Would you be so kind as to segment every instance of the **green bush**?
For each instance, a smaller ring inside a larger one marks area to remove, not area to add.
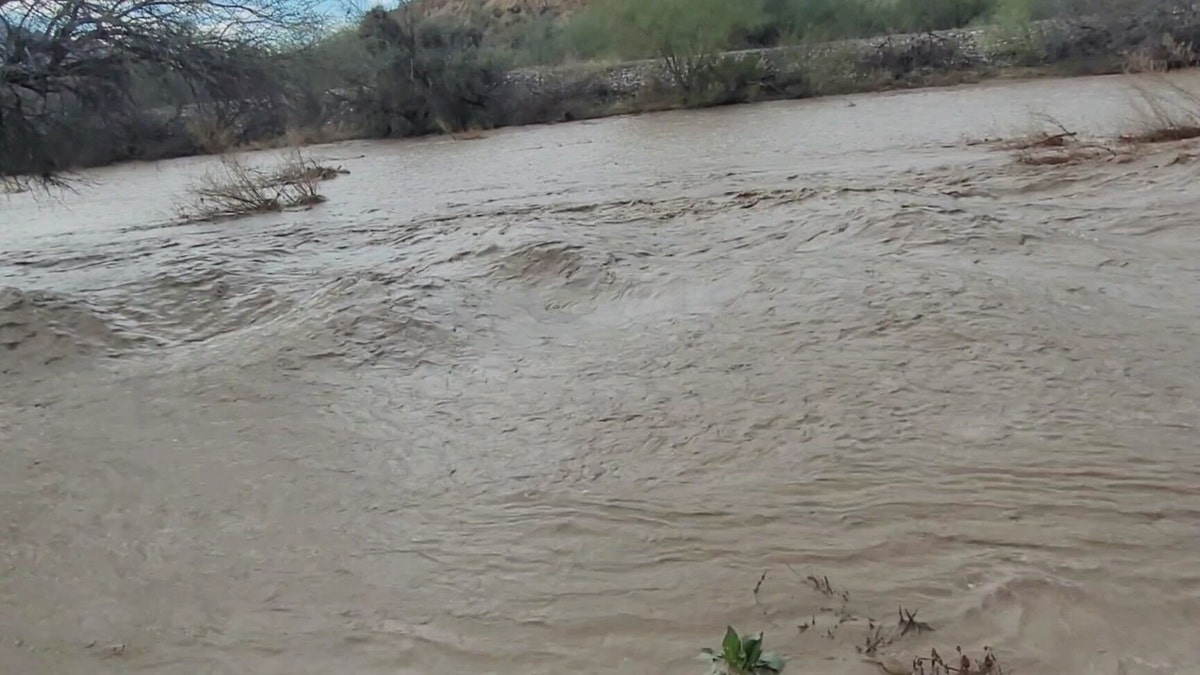
[[[767,22],[780,37],[781,42],[820,41],[859,37],[887,32],[888,10],[874,0],[765,0],[764,12]]]
[[[609,16],[609,35],[620,45],[619,49],[626,55],[654,56],[661,59],[671,85],[687,102],[703,90],[721,53],[729,48],[731,35],[763,21],[762,7],[757,0],[734,2],[727,0],[600,0],[598,10]]]
[[[360,88],[355,108],[364,119],[359,122],[376,135],[397,136],[454,131],[493,126],[488,113],[492,95],[502,82],[507,66],[498,53],[482,49],[483,32],[467,23],[450,18],[435,19],[423,15],[409,4],[391,13],[379,8],[370,11],[360,24],[358,34],[371,60],[366,82]]]
[[[1034,0],[1001,0],[990,15],[990,21],[985,33],[985,47],[992,58],[1007,65],[1022,66],[1040,65],[1041,57],[1041,38],[1034,23],[1036,6]]]
[[[764,10],[767,20],[768,32],[777,35],[782,42],[821,41],[868,37],[900,32],[921,32],[962,27],[984,19],[992,10],[996,0],[765,0]]]
[[[499,47],[509,55],[509,60],[514,67],[553,65],[565,62],[572,54],[572,50],[560,22],[555,20],[539,17],[519,24],[503,38],[503,42]]]
[[[650,54],[633,52],[620,40],[614,40],[612,36],[614,28],[612,18],[604,9],[604,2],[598,2],[571,17],[562,28],[561,38],[570,55],[583,60],[591,60],[609,57],[619,57],[636,58],[649,56]]]
[[[993,10],[997,0],[896,0],[891,10],[890,30],[898,32],[919,32],[960,28],[986,19]]]
[[[740,636],[733,627],[728,627],[719,653],[707,648],[701,651],[728,675],[756,675],[770,673],[778,673],[784,668],[784,660],[777,656],[763,651],[763,634]]]
[[[720,105],[753,101],[763,88],[773,86],[772,74],[760,57],[752,55],[727,54],[717,59],[702,76],[694,103],[701,105]]]

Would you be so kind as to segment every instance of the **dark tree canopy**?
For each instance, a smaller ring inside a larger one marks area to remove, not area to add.
[[[94,141],[90,136],[133,123],[146,114],[148,104],[214,105],[228,115],[249,101],[263,101],[279,96],[272,72],[271,54],[314,32],[319,22],[308,0],[0,0],[0,177],[28,175],[50,178],[68,166],[79,153],[66,151]]]
[[[461,19],[429,16],[417,5],[405,4],[390,12],[378,7],[368,11],[359,23],[358,37],[370,58],[370,69],[361,87],[360,107],[371,110],[373,119],[365,125],[380,135],[402,135],[461,130],[474,126],[489,126],[489,103],[493,93],[501,84],[504,68],[502,60],[483,50],[483,31]]]

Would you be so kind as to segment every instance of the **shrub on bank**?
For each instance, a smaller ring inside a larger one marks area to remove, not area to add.
[[[418,7],[406,5],[391,13],[379,8],[369,11],[359,25],[358,34],[370,59],[363,81],[354,93],[352,107],[361,127],[376,136],[400,136],[452,132],[495,125],[489,114],[492,95],[502,84],[506,66],[499,56],[482,48],[482,31],[464,22],[425,16]]]
[[[302,40],[299,21],[284,22],[288,32],[222,42],[147,25],[145,35],[128,36],[119,60],[96,57],[95,72],[84,78],[64,71],[33,72],[53,64],[53,45],[29,42],[19,30],[0,31],[0,51],[11,56],[0,69],[0,176],[53,173],[78,166],[354,137],[404,136],[586,118],[621,112],[841,93],[930,82],[932,75],[1082,60],[1109,72],[1127,50],[1172,68],[1195,64],[1200,25],[1195,9],[1149,0],[694,0],[594,0],[570,16],[549,11],[500,20],[487,11],[459,15],[431,14],[422,0],[414,0],[394,10],[372,9],[353,27]],[[1033,23],[1046,16],[1089,12],[1122,20],[1082,22],[1070,29]],[[853,43],[815,41],[876,35],[913,30],[915,35]],[[134,0],[92,0],[101,30],[106,8]],[[626,60],[646,56],[658,63],[605,67],[602,59]],[[987,27],[948,36],[931,30],[976,25]],[[733,48],[799,45],[755,53],[728,52]],[[561,64],[553,69],[513,72],[515,65]],[[185,7],[216,11],[222,5],[199,0]],[[152,54],[139,51],[145,43],[159,45]],[[265,7],[282,0],[249,0]],[[187,13],[171,20],[187,26]],[[37,0],[12,0],[37,8]]]

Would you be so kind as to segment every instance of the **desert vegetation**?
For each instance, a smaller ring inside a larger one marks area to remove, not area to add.
[[[204,173],[191,187],[192,202],[180,210],[180,219],[188,221],[224,219],[247,215],[310,206],[326,201],[320,190],[320,183],[344,173],[341,169],[322,165],[306,156],[298,149],[292,149],[278,158],[273,167],[264,169],[250,165],[245,158],[233,154],[221,156],[218,165]]]
[[[761,673],[779,673],[785,665],[783,659],[773,654],[763,651],[763,634],[752,635],[741,635],[732,627],[727,627],[720,651],[705,648],[701,652],[712,660],[715,669],[725,675],[757,675]]]
[[[716,0],[414,0],[347,13],[344,22],[316,0],[0,0],[0,173],[11,191],[27,180],[54,181],[73,168],[132,159],[154,159],[251,147],[279,147],[356,137],[391,137],[438,133],[473,135],[496,126],[575,119],[629,111],[807,96],[931,82],[939,67],[970,69],[964,46],[931,30],[984,26],[977,40],[1007,65],[1037,65],[1054,60],[1119,56],[1129,62],[1123,46],[1099,42],[1094,21],[1079,45],[1055,43],[1036,27],[1039,20],[1056,17],[1111,17],[1115,25],[1151,8],[1170,26],[1200,25],[1177,20],[1194,6],[1184,0],[757,0],[733,3]],[[1164,35],[1162,26],[1135,23],[1137,30],[1124,28],[1148,62],[1179,68],[1193,64],[1199,35]],[[903,33],[917,33],[906,40],[880,38],[866,48],[831,41]],[[617,66],[646,58],[658,66]]]
[[[307,4],[290,0],[225,0],[209,2],[190,0],[0,0],[0,175],[49,177],[76,166],[158,155],[189,154],[200,150],[187,128],[190,121],[204,115],[235,141],[284,130],[291,123],[303,123],[285,75],[284,54],[301,48],[304,41],[316,39],[320,24]]]
[[[722,3],[709,0],[591,0],[585,3],[550,3],[563,9],[546,11],[545,4],[512,0],[460,1],[453,5],[466,15],[474,8],[487,18],[486,6],[504,6],[505,13],[518,17],[505,22],[486,22],[495,27],[485,34],[488,47],[510,53],[518,65],[549,65],[600,58],[634,59],[659,56],[663,41],[695,41],[722,51],[774,47],[807,43],[1002,24],[1005,29],[1016,29],[1031,21],[1063,17],[1119,15],[1152,6],[1148,0],[760,0],[736,3]],[[427,0],[429,5],[444,6],[455,0]]]
[[[1176,163],[1194,160],[1195,143],[1184,143],[1200,137],[1200,93],[1160,75],[1183,65],[1193,65],[1192,61],[1180,60],[1191,50],[1166,39],[1162,44],[1127,54],[1125,70],[1142,76],[1127,82],[1137,116],[1123,132],[1110,137],[1087,137],[1071,129],[1061,121],[1049,115],[1036,115],[1028,132],[1019,136],[994,142],[1000,149],[1012,152],[1017,163],[1032,166],[1052,166],[1099,162],[1127,162],[1135,160],[1151,147],[1168,143],[1179,143]]]
[[[934,626],[917,618],[918,612],[899,606],[892,620],[873,618],[869,609],[856,603],[849,590],[835,585],[827,576],[802,575],[789,565],[778,583],[787,584],[789,603],[798,606],[785,608],[766,606],[760,597],[771,570],[764,570],[752,590],[754,602],[766,620],[779,629],[779,622],[769,617],[787,613],[805,618],[795,628],[793,644],[806,638],[817,640],[835,640],[847,632],[852,634],[853,653],[886,675],[1003,675],[1006,671],[996,653],[989,645],[973,651],[955,645],[944,648],[928,647],[928,637],[937,633]],[[719,648],[702,648],[700,657],[711,664],[712,675],[771,675],[784,671],[785,659],[781,656],[764,650],[764,633],[742,634],[728,626]],[[919,637],[930,651],[906,649],[906,642]],[[803,601],[800,590],[807,591],[811,600]]]

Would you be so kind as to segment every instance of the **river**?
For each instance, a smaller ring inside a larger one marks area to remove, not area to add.
[[[311,209],[215,223],[175,224],[172,211],[210,158],[89,170],[71,193],[7,195],[0,211],[0,660],[4,673],[434,674],[705,673],[698,649],[718,646],[726,626],[765,631],[767,647],[789,657],[788,673],[879,673],[856,653],[873,618],[891,628],[901,604],[935,628],[880,648],[893,656],[991,646],[1012,673],[1200,673],[1194,638],[1200,621],[1200,228],[1200,147],[1186,143],[1148,146],[1120,160],[1028,167],[985,139],[1021,135],[1050,115],[1071,130],[1106,136],[1138,122],[1137,96],[1123,77],[1018,82],[647,115],[493,132],[483,139],[348,143],[312,148],[313,156],[351,171],[322,185],[330,201]],[[849,600],[818,593],[807,576],[827,577]]]

